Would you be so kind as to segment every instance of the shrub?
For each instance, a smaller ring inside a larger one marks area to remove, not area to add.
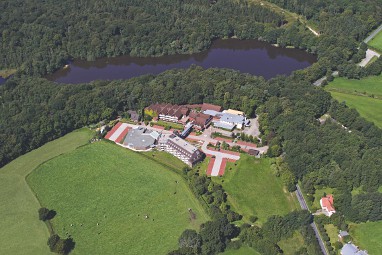
[[[48,215],[50,210],[44,207],[42,209],[41,207],[38,211],[39,215],[39,220],[46,221],[48,219]]]
[[[255,223],[258,219],[258,217],[253,215],[252,214],[249,218],[250,222]]]

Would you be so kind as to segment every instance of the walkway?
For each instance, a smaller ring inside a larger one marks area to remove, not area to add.
[[[207,148],[207,146],[209,142],[205,141],[202,146],[202,150],[205,154],[213,156],[215,156],[215,159],[213,159],[213,166],[210,172],[211,177],[212,176],[219,176],[219,172],[222,173],[221,168],[225,167],[226,162],[227,160],[231,160],[236,161],[240,159],[240,156],[217,151],[214,151]],[[209,174],[209,170],[207,173]]]

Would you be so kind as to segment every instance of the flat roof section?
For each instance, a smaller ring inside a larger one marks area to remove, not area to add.
[[[228,130],[232,130],[235,126],[236,125],[225,123],[219,122],[215,122],[214,125],[215,127],[222,128]]]
[[[124,141],[123,144],[133,148],[140,149],[148,148],[154,144],[156,140],[154,137],[156,136],[154,134],[153,136],[151,131],[146,132],[147,130],[142,127],[138,127],[140,128],[131,129],[126,136]]]
[[[222,114],[222,112],[220,112],[213,110],[206,110],[204,111],[203,112],[203,113],[209,115],[214,116],[212,117],[218,116]]]
[[[227,113],[225,113],[221,116],[220,121],[223,122],[227,122],[232,123],[241,124],[245,121],[245,117],[238,115]]]

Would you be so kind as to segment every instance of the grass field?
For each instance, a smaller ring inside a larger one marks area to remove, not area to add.
[[[368,42],[368,46],[369,45],[373,48],[377,50],[378,52],[382,52],[382,32],[379,32],[373,39]]]
[[[220,253],[220,255],[260,255],[260,253],[259,253],[250,247],[244,246],[237,250],[228,250],[223,253]]]
[[[278,244],[285,254],[295,254],[300,248],[305,246],[303,237],[299,231],[296,231],[292,237],[290,238],[281,240]]]
[[[152,159],[163,165],[165,165],[179,171],[180,174],[182,170],[187,165],[183,162],[171,154],[163,151],[151,151],[149,152],[142,152],[142,154],[146,156],[151,159]]]
[[[377,222],[370,222],[358,224],[350,224],[350,234],[353,239],[354,243],[362,249],[367,250],[369,254],[374,255],[381,254],[382,248],[382,221]]]
[[[49,236],[48,230],[44,223],[38,220],[38,216],[37,211],[40,207],[39,203],[25,181],[25,177],[40,164],[48,160],[61,154],[69,152],[82,145],[87,143],[91,136],[91,132],[85,129],[73,132],[57,140],[50,142],[43,146],[20,157],[0,169],[0,199],[1,203],[0,210],[0,237],[1,241],[0,250],[0,254],[10,254],[14,255],[21,254],[30,254],[34,255],[51,254],[46,243]]]
[[[338,241],[338,237],[339,231],[337,227],[332,224],[328,224],[324,225],[324,227],[325,228],[328,235],[329,236],[331,245],[334,247],[334,244]]]
[[[170,250],[176,248],[179,235],[187,228],[197,229],[201,223],[207,221],[208,217],[181,177],[154,161],[150,160],[139,154],[107,142],[97,142],[56,158],[43,164],[27,177],[27,181],[36,193],[43,206],[56,210],[58,215],[52,220],[53,228],[62,236],[71,235],[77,244],[72,254],[165,254]],[[192,208],[196,215],[196,219],[191,219],[188,208]],[[149,219],[144,219],[147,214]]]
[[[361,95],[371,96],[372,95],[382,98],[382,75],[378,76],[372,76],[358,80],[352,79],[348,79],[340,77],[339,78],[335,78],[333,82],[329,83],[325,88],[330,91],[340,92],[348,94]]]
[[[277,178],[270,168],[271,159],[257,159],[247,155],[242,154],[237,166],[232,163],[227,164],[226,173],[222,179],[214,178],[218,183],[223,179],[222,185],[227,192],[229,201],[237,212],[241,213],[247,220],[249,216],[254,215],[258,217],[258,223],[261,224],[265,222],[270,215],[284,215],[293,210],[301,209],[294,194],[287,192],[282,183],[281,178]],[[232,167],[232,171],[228,169]]]
[[[361,116],[370,121],[375,123],[378,127],[382,128],[382,76],[373,76],[369,77],[359,80],[351,80],[343,78],[337,78],[332,82],[324,89],[328,90],[334,98],[341,102],[345,101],[347,105],[351,108],[355,108],[359,112]]]
[[[370,121],[380,128],[382,128],[382,100],[365,97],[357,96],[335,92],[331,92],[332,96],[340,102],[345,101],[347,105],[351,108],[355,108],[359,112],[361,116]]]

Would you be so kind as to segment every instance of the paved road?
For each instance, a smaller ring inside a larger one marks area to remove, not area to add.
[[[310,211],[305,200],[303,196],[300,188],[298,184],[295,186],[297,187],[296,194],[297,197],[301,207],[304,210],[308,210]]]
[[[310,224],[314,231],[319,244],[322,252],[325,255],[329,255],[327,251],[324,243],[320,235],[316,225],[314,221],[313,223]],[[304,198],[300,188],[298,184],[297,183],[296,188],[297,188],[296,193],[298,200],[302,209],[307,210],[309,210],[306,202]]]
[[[364,41],[364,43],[367,43],[371,40],[381,31],[382,31],[382,23],[378,28],[373,31]]]

